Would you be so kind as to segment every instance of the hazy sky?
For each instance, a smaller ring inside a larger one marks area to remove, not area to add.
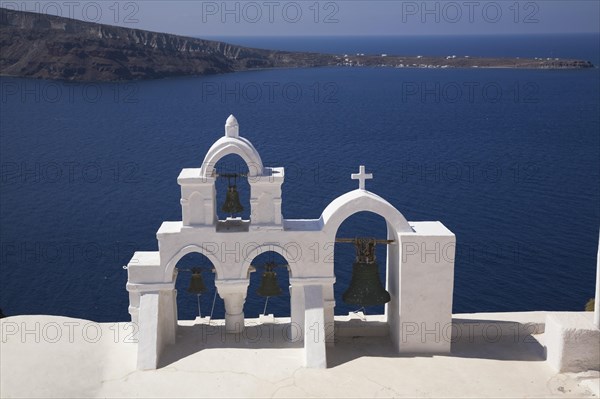
[[[529,1],[517,0],[473,1],[413,1],[393,0],[385,1],[371,0],[317,1],[313,0],[279,1],[262,0],[256,1],[168,1],[162,0],[140,1],[118,1],[113,0],[79,1],[62,0],[54,1],[1,1],[1,7],[72,17],[88,21],[194,36],[287,35],[402,35],[443,34],[527,34],[600,32],[600,0],[565,1],[553,0]]]

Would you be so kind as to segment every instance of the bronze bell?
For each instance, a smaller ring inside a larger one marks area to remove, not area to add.
[[[257,294],[264,297],[278,296],[282,294],[282,290],[279,286],[277,280],[277,274],[272,270],[277,266],[274,262],[270,262],[265,265],[265,270],[262,275],[262,278],[260,286],[257,291]]]
[[[189,287],[188,286],[187,292],[194,294],[199,295],[206,291],[207,289],[203,281],[201,274],[201,268],[192,268],[192,274]]]
[[[222,206],[222,211],[231,215],[242,212],[244,208],[241,204],[239,198],[239,194],[236,185],[230,185],[226,194],[226,198],[224,203]]]
[[[375,239],[355,239],[356,253],[356,260],[353,264],[353,271],[350,284],[348,288],[344,293],[342,297],[343,301],[348,304],[363,306],[368,306],[381,305],[390,301],[390,294],[385,289],[380,279],[375,254]]]

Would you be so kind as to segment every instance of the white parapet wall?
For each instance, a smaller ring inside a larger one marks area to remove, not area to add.
[[[558,372],[579,372],[591,370],[600,370],[600,330],[594,325],[592,312],[558,312],[548,314],[545,327],[545,339],[548,363]]]

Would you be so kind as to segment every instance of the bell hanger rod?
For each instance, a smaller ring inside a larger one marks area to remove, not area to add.
[[[357,241],[361,239],[362,238],[336,238],[335,242],[340,243],[356,243]],[[376,243],[377,244],[388,244],[396,242],[394,241],[396,240],[370,239],[366,239]]]
[[[266,267],[267,265],[267,264],[271,267],[289,267],[289,264],[280,264],[276,262],[266,262],[262,265],[257,265],[253,264],[249,265],[255,268],[262,267]]]
[[[215,172],[213,175],[214,177],[221,178],[231,178],[244,177],[248,177],[248,174],[246,173],[219,173]]]
[[[215,267],[207,266],[199,266],[201,267],[183,268],[178,268],[176,269],[180,272],[190,272],[195,273],[193,272],[199,273],[197,272],[202,272],[210,270],[213,273],[217,272],[216,271]]]

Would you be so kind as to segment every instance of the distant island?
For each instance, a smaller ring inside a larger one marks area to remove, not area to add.
[[[279,51],[244,47],[221,42],[81,21],[62,17],[0,8],[0,75],[7,76],[76,81],[122,81],[216,74],[259,69],[337,66],[360,67],[431,68],[508,68],[531,69],[580,69],[594,67],[589,61],[552,58],[486,58],[450,55],[438,56],[404,56],[380,54],[375,55],[355,54],[331,54]]]

